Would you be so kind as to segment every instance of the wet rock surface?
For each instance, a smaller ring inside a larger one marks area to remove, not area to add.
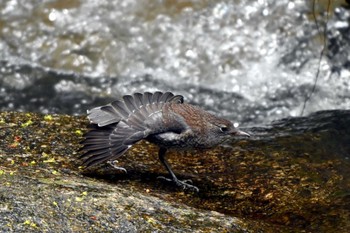
[[[84,170],[79,165],[78,154],[79,144],[88,122],[85,117],[76,117],[65,115],[45,115],[33,113],[0,112],[0,232],[166,232],[187,232],[191,231],[206,232],[345,232],[350,230],[350,165],[350,145],[350,111],[325,111],[316,113],[308,117],[284,119],[267,126],[247,129],[254,135],[249,140],[243,139],[228,143],[213,150],[169,153],[169,160],[180,179],[191,179],[200,189],[199,193],[186,192],[156,178],[160,175],[167,175],[157,157],[157,147],[145,142],[139,143],[117,161],[117,165],[127,168],[127,175],[106,165]]]

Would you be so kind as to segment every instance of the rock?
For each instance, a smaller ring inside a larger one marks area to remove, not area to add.
[[[199,193],[184,192],[157,178],[158,175],[168,175],[157,158],[157,147],[145,142],[139,143],[117,161],[117,165],[127,168],[127,174],[114,169],[108,164],[86,170],[79,167],[79,143],[88,123],[85,117],[79,117],[63,115],[45,115],[33,113],[0,112],[0,232],[221,232],[285,232],[296,231],[319,232],[350,231],[350,194],[349,159],[350,111],[329,111],[315,114],[305,118],[284,119],[269,126],[249,129],[254,135],[251,139],[236,141],[210,151],[186,152],[179,156],[178,152],[169,153],[169,159],[180,178],[191,178],[200,189]]]

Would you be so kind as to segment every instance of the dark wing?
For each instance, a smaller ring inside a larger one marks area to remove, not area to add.
[[[158,92],[152,93],[146,92],[142,94],[137,92],[136,94],[123,96],[123,100],[117,100],[107,105],[98,107],[92,109],[87,111],[89,120],[92,124],[96,124],[100,127],[119,122],[120,120],[129,118],[130,115],[143,107],[144,108],[148,105],[164,103],[169,102],[179,103],[183,103],[183,96],[179,95],[175,95],[170,92]],[[147,112],[143,111],[143,114],[147,114],[148,109]]]
[[[84,166],[90,166],[110,160],[114,160],[123,154],[134,144],[152,134],[163,132],[165,129],[162,118],[162,109],[165,103],[183,103],[183,97],[179,95],[175,95],[169,92],[164,93],[160,92],[151,93],[146,92],[142,94],[139,93],[123,96],[122,100],[115,101],[107,105],[94,108],[88,111],[88,118],[91,122],[90,131],[85,136],[85,140],[81,143],[84,145],[82,149],[84,153],[81,157],[84,161]]]

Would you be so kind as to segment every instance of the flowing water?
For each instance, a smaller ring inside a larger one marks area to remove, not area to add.
[[[306,1],[263,1],[174,1],[170,0],[158,1],[137,0],[115,1],[68,1],[6,0],[0,2],[0,109],[57,113],[84,114],[88,108],[105,103],[122,95],[138,91],[168,90],[184,95],[186,100],[247,126],[270,122],[284,117],[300,115],[305,97],[312,92],[323,42],[323,23],[326,18],[322,5],[317,5],[318,30],[312,16],[311,4]],[[305,113],[328,109],[348,109],[350,105],[349,76],[349,43],[347,39],[349,28],[349,11],[333,4],[328,21],[327,39],[329,51],[321,61],[319,76],[315,91],[306,106]]]

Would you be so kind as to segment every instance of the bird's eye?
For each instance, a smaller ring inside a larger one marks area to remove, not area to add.
[[[220,131],[223,132],[227,132],[228,131],[228,127],[226,126],[220,126]]]

